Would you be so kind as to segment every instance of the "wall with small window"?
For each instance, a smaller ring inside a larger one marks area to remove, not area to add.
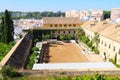
[[[100,35],[100,41],[99,48],[101,57],[105,51],[106,55],[106,57],[110,59],[111,58],[115,59],[114,58],[116,53],[117,53],[117,61],[119,62],[116,62],[120,64],[120,43],[105,37]]]

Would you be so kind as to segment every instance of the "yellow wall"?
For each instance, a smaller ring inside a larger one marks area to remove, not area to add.
[[[43,27],[80,27],[82,24],[83,23],[79,24],[44,24]],[[53,26],[51,26],[51,25],[52,25]]]

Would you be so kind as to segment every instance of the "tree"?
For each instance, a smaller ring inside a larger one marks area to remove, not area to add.
[[[65,38],[66,38],[64,34],[61,34],[60,36],[60,40],[65,40]]]
[[[4,17],[2,19],[2,23],[1,21],[2,26],[1,30],[2,30],[1,42],[8,43],[12,41],[13,41],[14,31],[13,22],[10,16],[10,12],[6,10],[5,9]]]
[[[103,12],[104,16],[104,20],[108,18],[110,18],[110,11],[105,11]]]
[[[99,34],[95,32],[94,35],[94,39],[93,37],[92,41],[95,46],[95,48],[98,48],[99,40]]]
[[[45,34],[43,37],[43,39],[49,39],[50,38],[50,34]]]
[[[1,72],[0,70],[2,80],[10,80],[15,77],[20,77],[22,75],[9,66],[4,66],[1,70]]]
[[[68,34],[69,35],[65,35],[66,40],[71,40],[72,39],[72,35]]]
[[[86,44],[90,41],[88,37],[86,36],[82,36],[81,38],[82,42]]]
[[[117,64],[117,54],[116,52],[114,60],[114,64]]]
[[[3,33],[4,27],[4,17],[2,17],[2,21],[0,27],[0,42],[4,41]]]
[[[76,36],[77,40],[81,39],[84,34],[85,36],[85,33],[82,28],[78,28],[80,29],[77,29]]]

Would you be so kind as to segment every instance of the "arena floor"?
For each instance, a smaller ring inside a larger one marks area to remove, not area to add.
[[[76,43],[66,43],[60,42],[62,43],[53,44],[49,44],[49,54],[50,58],[49,59],[49,63],[66,63],[81,62],[87,62],[87,60],[85,56],[83,55],[75,44]]]

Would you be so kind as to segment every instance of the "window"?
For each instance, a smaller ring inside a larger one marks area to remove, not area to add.
[[[56,31],[52,31],[53,35],[55,32]]]
[[[102,45],[103,43],[103,39],[101,43]]]
[[[74,35],[76,32],[77,31],[74,31]]]
[[[70,30],[69,33],[70,35]]]
[[[120,50],[119,48],[118,54],[120,54]]]
[[[115,51],[115,47],[114,45],[113,51]]]
[[[71,27],[71,24],[69,24],[69,27]]]
[[[50,26],[51,27],[53,27],[52,23]]]
[[[109,50],[111,46],[109,43]]]
[[[73,24],[74,27],[77,27],[75,26],[77,25]]]
[[[62,32],[65,34],[65,31]]]
[[[62,27],[62,24],[60,24],[60,27]]]
[[[105,41],[105,43],[105,48],[107,45]]]
[[[58,34],[60,34],[60,31],[58,31]]]
[[[57,25],[54,26],[57,27]]]
[[[67,27],[66,23],[64,26],[65,27]]]

